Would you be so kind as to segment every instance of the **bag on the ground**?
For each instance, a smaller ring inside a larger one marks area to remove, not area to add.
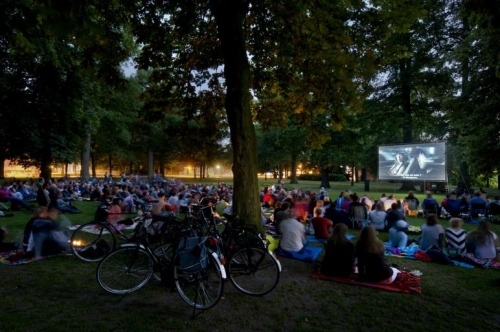
[[[206,268],[208,261],[208,254],[207,249],[205,244],[207,237],[191,237],[180,240],[179,247],[177,252],[179,260],[179,264],[183,271],[187,273],[196,273],[205,268]]]
[[[452,260],[440,249],[435,247],[431,247],[433,248],[429,248],[426,252],[427,256],[430,257],[431,261],[436,263],[448,265],[452,265],[454,264]]]
[[[414,254],[414,257],[419,260],[425,262],[431,262],[431,258],[429,257],[425,251],[420,249],[421,250],[417,250]]]

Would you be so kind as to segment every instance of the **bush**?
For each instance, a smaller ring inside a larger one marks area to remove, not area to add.
[[[336,182],[340,182],[347,181],[348,179],[347,175],[345,174],[329,174],[328,179],[330,181]]]
[[[321,179],[319,174],[300,174],[298,178],[299,180],[310,181],[320,181]]]
[[[344,174],[337,174],[333,173],[328,175],[328,181],[337,182],[339,182],[348,181],[348,177]],[[317,181],[321,181],[321,176],[318,174],[301,174],[298,178],[298,180]]]

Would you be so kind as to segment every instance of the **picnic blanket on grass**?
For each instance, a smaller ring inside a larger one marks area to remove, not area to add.
[[[390,284],[384,284],[368,282],[359,280],[359,279],[357,274],[353,274],[348,278],[326,276],[318,272],[313,273],[312,277],[316,279],[361,286],[366,287],[384,290],[387,291],[404,293],[408,294],[412,293],[416,293],[421,294],[422,290],[421,285],[421,280],[420,276],[415,275],[411,273],[405,271],[401,271],[394,282]]]
[[[314,262],[319,256],[323,250],[323,247],[308,246],[304,246],[300,251],[296,252],[294,252],[286,251],[278,247],[275,252],[279,255],[280,258],[289,258],[298,260],[306,262]]]
[[[19,265],[33,262],[35,259],[32,255],[28,255],[23,251],[19,251],[13,250],[15,251],[9,251],[0,253],[0,264],[9,265]]]
[[[63,256],[72,256],[72,253],[62,253],[54,255],[45,256],[39,257],[37,260],[32,254],[28,254],[23,251],[9,251],[0,253],[0,264],[13,266],[17,265],[21,265],[34,262],[43,259],[52,257]]]
[[[416,259],[421,260],[420,257],[415,257],[415,253],[420,250],[420,246],[413,245],[405,248],[401,250],[400,248],[391,247],[390,242],[386,242],[385,245],[386,250],[385,251],[385,256],[392,257],[403,258]],[[474,266],[466,262],[454,259],[449,260],[456,266],[472,269]],[[433,261],[430,256],[428,261]]]
[[[328,241],[328,239],[319,239],[314,236],[316,235],[307,235],[306,238],[307,241],[313,243],[321,243],[326,244]],[[354,239],[356,236],[353,234],[346,234],[346,237],[350,240]]]
[[[421,248],[420,247],[415,245],[409,246],[403,249],[395,248],[397,247],[392,247],[390,242],[386,242],[384,243],[385,247],[385,256],[396,257],[403,258],[416,259],[414,255],[416,251],[417,251]]]

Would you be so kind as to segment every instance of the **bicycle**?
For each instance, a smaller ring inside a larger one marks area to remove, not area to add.
[[[210,251],[206,254],[205,262],[198,268],[193,270],[191,266],[183,266],[180,262],[179,244],[185,239],[194,238],[199,238],[185,222],[180,223],[173,218],[165,223],[163,229],[163,237],[167,241],[155,247],[151,245],[147,235],[148,220],[139,222],[134,232],[135,242],[126,243],[108,254],[99,264],[96,271],[96,277],[99,284],[104,290],[114,294],[125,294],[133,292],[144,286],[156,272],[161,272],[166,283],[175,288],[183,301],[192,306],[194,310],[205,310],[215,306],[222,296],[224,281],[226,277],[225,268],[221,263],[216,252]],[[205,244],[200,242],[200,249]],[[204,243],[206,238],[202,237]]]
[[[110,252],[116,249],[118,241],[125,242],[131,241],[133,237],[125,233],[118,225],[130,226],[141,220],[149,218],[153,218],[147,210],[139,209],[135,218],[129,218],[119,221],[115,224],[107,221],[92,221],[82,225],[75,229],[71,236],[70,245],[73,254],[79,259],[85,262],[99,262]],[[168,218],[172,215],[168,215],[163,218]],[[154,219],[151,225],[156,224]],[[161,221],[162,219],[157,220]]]
[[[116,248],[118,239],[125,242],[130,241],[130,236],[128,236],[114,224],[107,221],[92,221],[78,227],[71,236],[70,245],[72,253],[79,259],[85,262],[96,262],[100,261],[110,252]],[[133,219],[129,218],[118,222],[117,224],[122,224],[129,227],[145,216],[139,216]]]
[[[207,233],[218,240],[217,244],[224,257],[228,258],[226,263],[228,275],[231,282],[237,289],[245,294],[253,296],[262,296],[272,291],[277,285],[279,281],[281,270],[281,265],[278,259],[267,250],[267,244],[253,226],[234,227],[233,224],[236,220],[235,216],[225,214],[226,221],[224,224],[224,229],[220,232],[216,223],[211,205],[200,209],[200,215],[206,229],[209,229]]]

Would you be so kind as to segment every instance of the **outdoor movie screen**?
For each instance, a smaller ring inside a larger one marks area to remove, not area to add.
[[[437,181],[446,181],[446,144],[443,142],[428,143],[401,145],[379,146],[379,180],[414,180]]]

